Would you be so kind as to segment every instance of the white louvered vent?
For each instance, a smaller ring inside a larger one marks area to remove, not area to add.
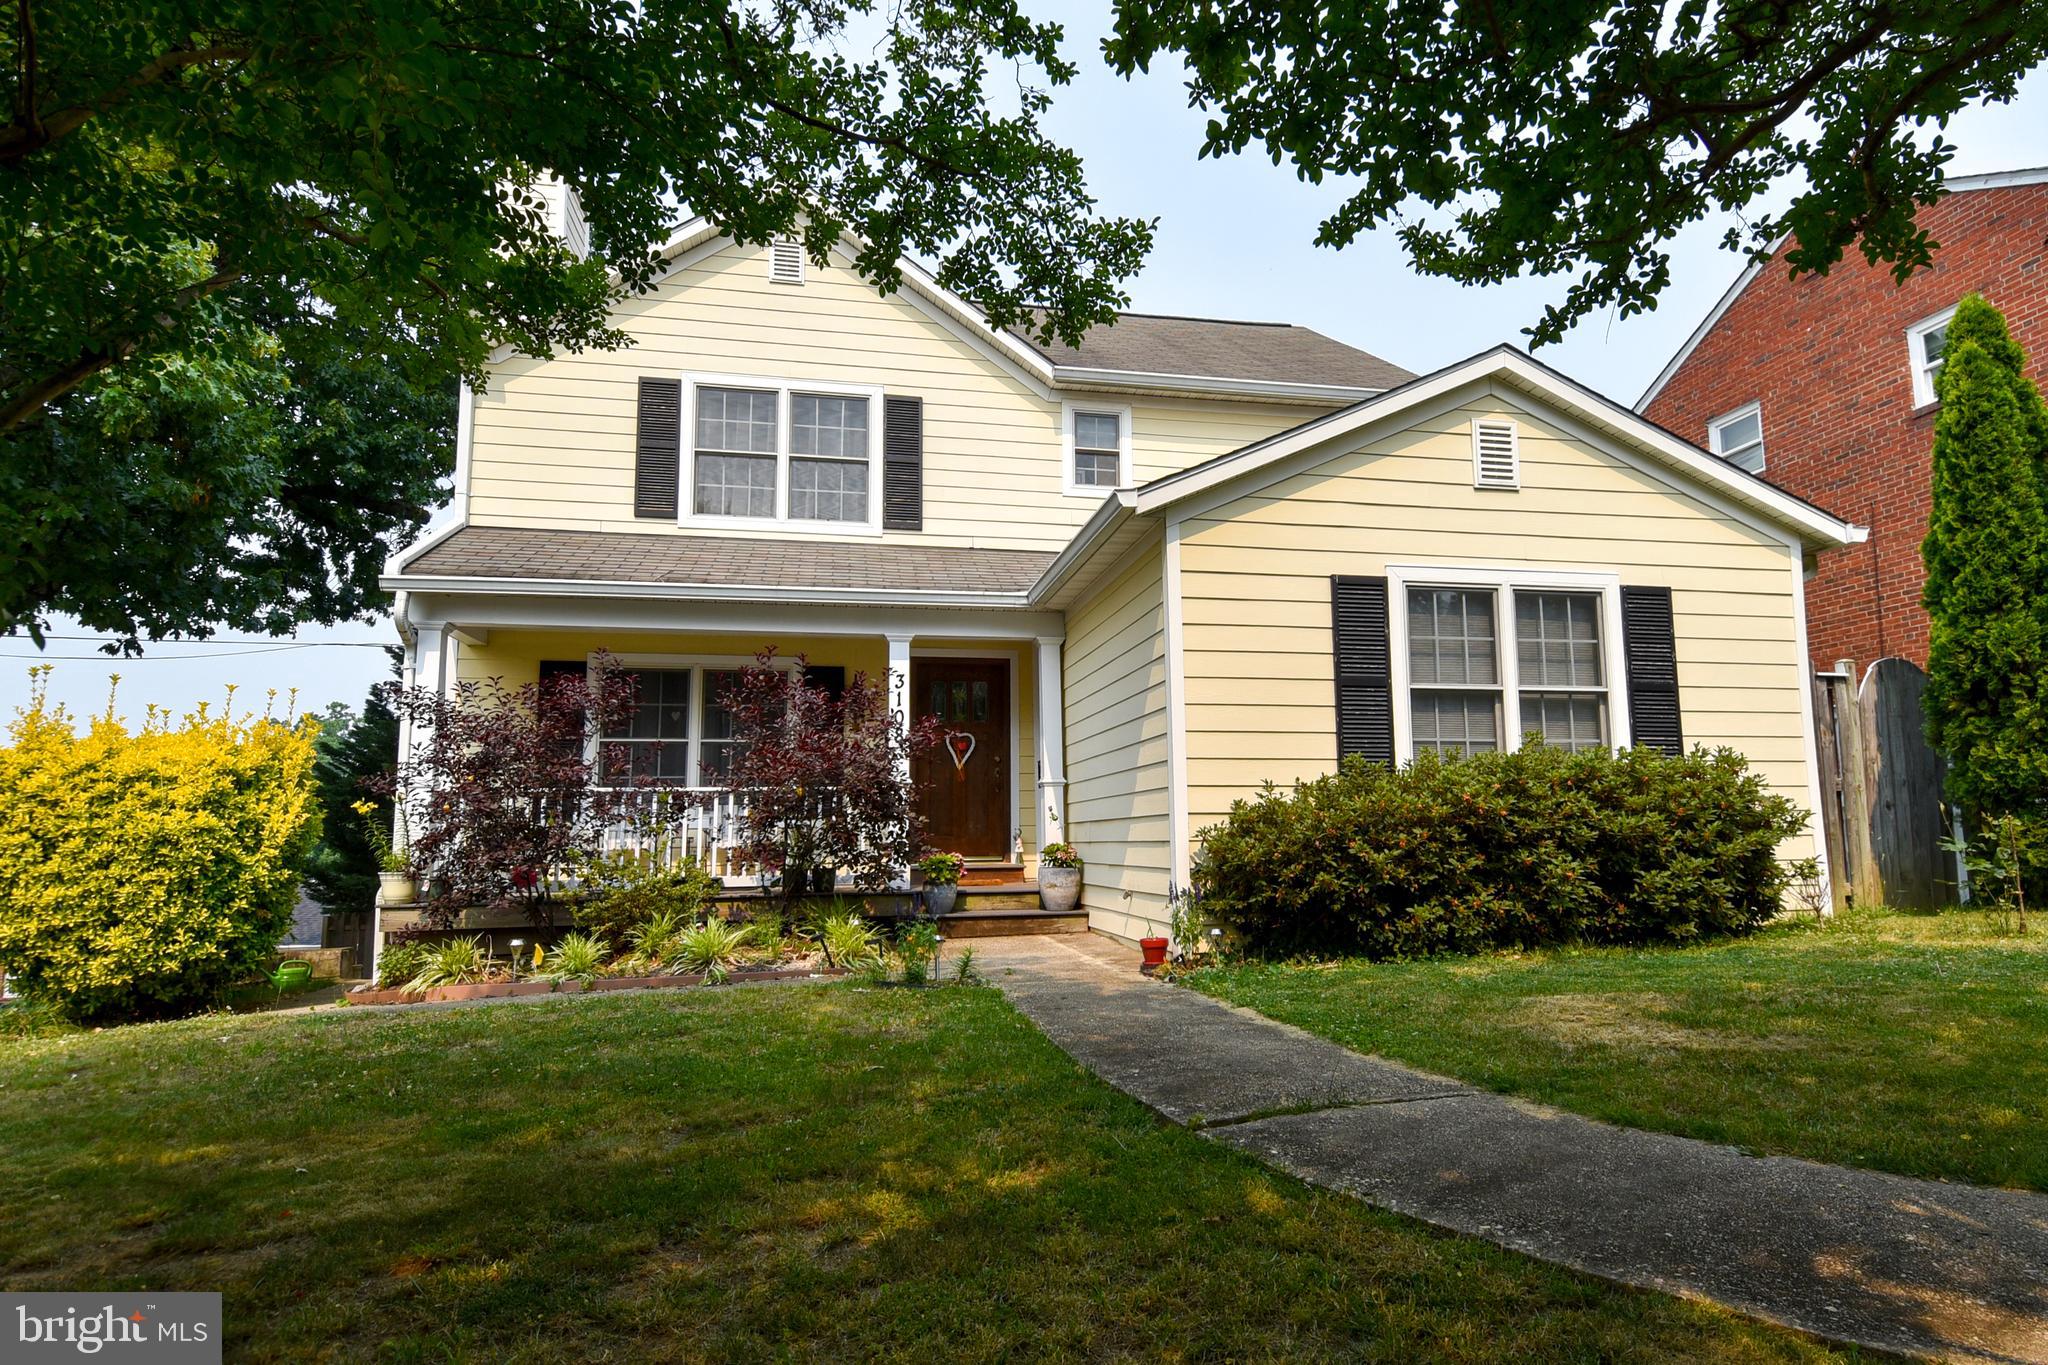
[[[769,250],[770,281],[778,283],[800,285],[804,284],[804,270],[805,262],[801,244],[793,240],[775,240],[770,243]]]
[[[1474,482],[1476,487],[1514,489],[1519,487],[1518,425],[1512,420],[1475,419],[1473,427]]]

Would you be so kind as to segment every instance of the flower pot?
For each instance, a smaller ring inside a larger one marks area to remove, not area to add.
[[[1164,937],[1144,937],[1139,942],[1143,956],[1143,965],[1147,967],[1157,967],[1165,963],[1170,940]]]
[[[1045,910],[1056,913],[1070,912],[1079,904],[1082,887],[1082,869],[1077,867],[1051,867],[1040,865],[1037,876],[1041,904]]]
[[[819,867],[811,870],[811,888],[815,894],[832,895],[837,889],[837,874],[836,869],[828,867]]]
[[[935,916],[948,914],[953,911],[958,893],[958,884],[937,885],[926,884],[923,889],[926,905],[930,913]]]
[[[378,903],[384,906],[409,905],[418,902],[418,889],[416,879],[410,872],[379,872],[378,877],[379,882]]]

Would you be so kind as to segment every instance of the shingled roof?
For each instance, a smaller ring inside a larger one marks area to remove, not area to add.
[[[1308,328],[1285,323],[1251,322],[1123,312],[1113,324],[1090,328],[1078,347],[1043,345],[1028,337],[1022,338],[1055,366],[1119,372],[1386,390],[1414,377],[1409,371]]]
[[[426,550],[404,568],[403,578],[565,580],[609,583],[866,591],[882,590],[969,594],[1024,593],[1055,556],[1048,552],[721,537],[466,526]]]

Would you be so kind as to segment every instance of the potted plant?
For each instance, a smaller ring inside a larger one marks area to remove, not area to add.
[[[1038,882],[1041,904],[1048,912],[1063,913],[1071,911],[1078,905],[1081,894],[1083,859],[1071,845],[1063,841],[1044,845],[1039,852]]]
[[[934,915],[945,915],[953,910],[964,865],[964,859],[960,854],[949,852],[934,852],[915,864],[913,870],[921,876],[927,908]]]
[[[367,800],[353,803],[353,809],[363,818],[367,840],[377,859],[379,884],[378,904],[382,906],[409,905],[418,901],[417,878],[408,855],[394,847],[389,833],[378,818],[376,806]],[[404,816],[402,803],[396,806],[402,829]]]

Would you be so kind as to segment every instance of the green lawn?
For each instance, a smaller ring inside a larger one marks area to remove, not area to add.
[[[990,990],[878,991],[834,985],[667,993],[410,1013],[232,1017],[0,1043],[0,1288],[222,1289],[231,1359],[536,1360],[1251,1358],[1776,1360],[1833,1358],[1809,1341],[1702,1306],[1604,1284],[1321,1194],[1176,1127],[1084,1075]]]
[[[1196,972],[1186,979],[1197,988],[1352,1047],[1617,1123],[1723,1141],[1759,1151],[1991,1184],[2048,1190],[2048,922],[2036,919],[2027,938],[2006,933],[1986,914],[1861,911],[1826,923],[1781,924],[1750,938],[1690,949],[1554,951],[1382,964],[1253,965]]]

